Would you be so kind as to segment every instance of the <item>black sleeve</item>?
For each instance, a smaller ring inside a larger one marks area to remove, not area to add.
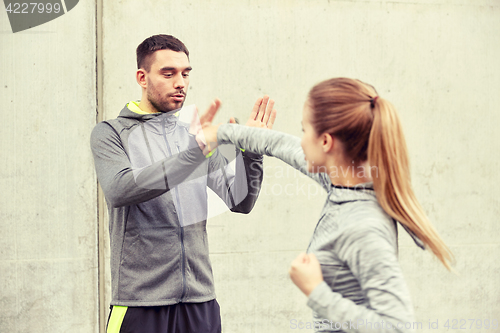
[[[219,146],[210,158],[209,165],[208,186],[224,201],[231,211],[246,214],[251,211],[257,199],[263,178],[263,171],[262,156],[248,152],[243,152],[232,145]],[[234,163],[229,162],[234,161]]]

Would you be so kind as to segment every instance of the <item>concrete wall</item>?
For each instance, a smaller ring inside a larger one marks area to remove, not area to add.
[[[97,332],[98,325],[97,262],[97,187],[89,144],[89,134],[96,122],[95,19],[95,3],[86,1],[81,3],[73,10],[55,20],[29,30],[12,34],[4,7],[0,8],[0,92],[2,123],[0,135],[0,332]]]
[[[224,102],[217,120],[223,122],[233,115],[245,120],[256,98],[266,92],[276,99],[279,116],[274,129],[300,136],[301,109],[309,88],[323,79],[340,76],[355,77],[374,85],[382,96],[392,101],[400,112],[410,152],[414,188],[427,213],[456,256],[456,274],[447,272],[431,255],[416,248],[402,232],[400,243],[400,260],[412,295],[417,321],[424,323],[419,332],[444,332],[447,319],[500,319],[500,241],[495,233],[500,193],[497,183],[499,139],[496,129],[500,119],[500,43],[500,3],[495,0],[330,1],[172,2],[122,0],[102,4],[102,26],[102,107],[104,119],[114,118],[126,102],[140,98],[140,90],[135,80],[135,48],[145,37],[162,32],[175,35],[187,44],[193,69],[187,103],[195,103],[203,110],[215,96]],[[97,251],[96,188],[87,139],[95,118],[95,73],[94,6],[81,2],[70,14],[29,32],[12,35],[7,24],[2,20],[1,97],[9,103],[3,112],[14,125],[2,131],[2,184],[0,249],[2,256],[0,331],[28,332],[27,322],[41,322],[41,331],[66,332],[64,328],[80,324],[83,332],[97,331]],[[275,159],[266,158],[265,184],[259,200],[251,215],[222,214],[209,220],[208,232],[218,300],[221,305],[224,332],[290,332],[290,320],[311,321],[305,298],[289,279],[287,272],[290,261],[307,247],[325,198],[316,185]],[[103,315],[109,298],[109,287],[101,290]],[[73,301],[84,307],[84,311],[63,312]],[[438,321],[439,329],[428,329],[428,323]],[[104,236],[100,245],[108,246]]]

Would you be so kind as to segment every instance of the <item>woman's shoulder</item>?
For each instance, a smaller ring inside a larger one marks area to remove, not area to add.
[[[367,200],[365,201],[354,201],[342,204],[342,206],[339,210],[338,217],[339,233],[348,238],[379,237],[395,239],[397,233],[395,221],[388,215],[376,201]]]
[[[337,216],[338,224],[335,240],[332,244],[334,252],[343,260],[354,257],[361,252],[370,252],[392,256],[397,253],[397,230],[396,224],[392,218],[384,212],[377,202],[369,201],[362,202],[356,201],[357,202],[344,203]]]

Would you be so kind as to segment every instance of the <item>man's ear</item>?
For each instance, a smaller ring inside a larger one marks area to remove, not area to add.
[[[321,135],[322,150],[323,148],[324,153],[328,153],[333,150],[334,146],[336,142],[335,138],[330,135],[331,134],[325,133]]]
[[[136,78],[137,82],[141,87],[145,89],[147,88],[146,75],[147,74],[145,70],[141,68],[142,69],[138,69],[136,73]]]

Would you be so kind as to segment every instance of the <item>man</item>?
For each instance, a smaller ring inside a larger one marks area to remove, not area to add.
[[[210,125],[220,105],[217,99],[199,120],[194,115],[189,123],[180,120],[188,87],[190,70],[189,52],[182,42],[170,35],[157,35],[146,39],[137,48],[137,82],[142,88],[142,101],[128,103],[117,118],[97,124],[91,135],[91,144],[98,178],[108,205],[110,221],[112,300],[107,332],[185,332],[204,333],[221,332],[220,310],[215,297],[212,270],[208,255],[206,228],[206,188],[207,184],[220,197],[233,212],[249,213],[256,201],[262,180],[262,156],[234,149],[235,162],[230,164],[220,151],[222,147],[212,150],[210,144],[204,141],[202,128]],[[271,128],[277,113],[273,108],[274,102],[266,96],[255,103],[247,125]]]

